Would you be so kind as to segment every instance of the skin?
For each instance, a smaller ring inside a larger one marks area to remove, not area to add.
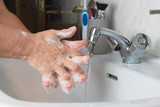
[[[65,88],[70,90],[74,85],[74,82],[83,82],[85,81],[87,77],[84,73],[84,71],[80,66],[80,64],[83,64],[90,60],[90,57],[85,55],[79,51],[87,46],[87,42],[85,41],[69,41],[63,40],[63,39],[72,37],[75,33],[77,29],[75,26],[68,29],[60,30],[49,30],[36,33],[31,33],[14,14],[10,13],[6,8],[3,2],[3,0],[0,0],[0,41],[1,39],[0,46],[0,57],[10,58],[23,59],[27,61],[30,65],[38,70],[42,75],[42,86],[45,87],[49,87],[51,86],[56,87],[58,82],[64,82],[62,81],[66,81]],[[72,78],[76,75],[78,75],[80,79],[80,81],[78,81],[74,78]],[[59,79],[57,78],[61,78],[61,81]]]
[[[24,31],[29,32],[29,31],[24,25],[17,17],[17,16],[10,12],[9,12],[4,3],[3,0],[0,0],[0,24],[7,25],[11,27],[17,28],[18,29],[22,29]]]

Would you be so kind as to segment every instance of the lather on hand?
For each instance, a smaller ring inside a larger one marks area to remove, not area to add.
[[[74,86],[74,82],[83,82],[85,81],[87,77],[84,73],[84,71],[80,66],[80,64],[83,64],[89,61],[90,57],[85,55],[79,51],[87,46],[87,42],[85,41],[71,41],[61,40],[63,39],[72,37],[76,31],[76,27],[70,27],[72,28],[61,30],[50,30],[41,32],[34,34],[36,35],[28,38],[31,38],[35,43],[35,47],[32,52],[27,58],[28,63],[30,64],[41,72],[42,76],[42,86],[45,87],[56,87],[58,82],[65,93],[69,93],[73,87]]]

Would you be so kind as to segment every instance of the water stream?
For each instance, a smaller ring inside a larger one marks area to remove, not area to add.
[[[92,59],[93,55],[92,58],[91,56],[89,62],[83,65],[83,69],[85,70],[87,76],[87,80],[84,85],[85,85],[84,88],[84,101],[87,102],[88,100],[88,96],[87,98],[88,94],[88,88],[90,75],[91,71],[91,67]],[[89,53],[88,49],[84,49],[83,52],[84,54],[89,55]]]
[[[87,64],[86,70],[86,74],[88,77],[87,76],[87,81],[85,83],[85,88],[84,86],[85,90],[84,88],[85,92],[84,90],[85,94],[84,92],[85,96],[84,94],[85,98],[86,99],[84,99],[86,103],[88,100],[88,96],[87,98],[88,94],[88,91],[89,79],[91,71],[91,67],[92,57],[91,57],[89,62]]]

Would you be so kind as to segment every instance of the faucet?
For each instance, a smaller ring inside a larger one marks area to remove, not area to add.
[[[121,56],[121,60],[122,58],[123,63],[132,64],[136,64],[141,63],[141,59],[148,51],[151,46],[151,39],[149,37],[142,33],[138,33],[137,35],[132,38],[131,42],[123,36],[117,32],[110,29],[104,28],[100,28],[95,27],[91,28],[89,35],[88,44],[88,48],[90,56],[92,53],[93,55],[93,51],[95,47],[96,43],[101,35],[107,36],[106,42],[107,41],[112,50],[116,51],[120,51],[119,52]]]

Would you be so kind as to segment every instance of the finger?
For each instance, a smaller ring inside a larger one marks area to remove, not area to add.
[[[66,50],[68,54],[68,56],[84,56],[84,54],[78,50],[73,48],[69,48]]]
[[[72,71],[80,74],[84,74],[85,71],[79,66],[78,69],[73,71],[72,69]]]
[[[56,68],[55,66],[55,71],[58,75],[59,76],[65,80],[70,80],[70,73],[66,70],[60,66],[58,64]]]
[[[90,58],[90,56],[75,56],[71,58],[73,62],[77,63],[78,64],[84,64],[88,62]]]
[[[50,85],[51,84],[47,81],[43,82],[42,83],[42,87],[49,87]]]
[[[74,86],[74,84],[72,80],[68,81],[67,81],[64,79],[60,77],[58,77],[58,81],[61,88],[63,92],[67,93],[65,94],[70,94],[72,90],[72,89]]]
[[[87,47],[88,43],[87,45],[87,41],[71,41],[63,40],[62,43],[70,48],[75,48],[81,50]]]
[[[66,89],[71,89],[73,87],[73,83],[69,82],[66,84]]]
[[[80,74],[71,70],[70,71],[70,72],[73,78],[74,82],[85,82],[87,78],[87,75],[83,74]]]
[[[74,25],[73,27],[71,27],[68,29],[61,30],[57,31],[57,33],[56,34],[59,39],[68,38],[72,37],[75,33],[77,29]]]
[[[60,59],[63,64],[62,65],[67,68],[73,70],[78,70],[79,66],[79,65],[75,63],[70,59],[72,58],[67,57],[65,58],[60,58],[59,61]]]
[[[43,74],[42,75],[42,86],[45,87],[56,87],[57,85],[57,80],[55,75],[54,72],[50,72],[49,75]]]
[[[79,64],[76,69],[77,70],[68,69],[78,73],[83,74],[84,72],[84,71],[80,66]],[[66,57],[66,59],[72,61],[72,63],[73,63],[72,59],[68,57]]]
[[[49,46],[52,47],[50,46],[51,44],[53,48],[53,45],[55,45],[59,48],[63,48],[64,46],[57,37],[53,38],[55,37],[45,37],[46,44],[49,48]]]

